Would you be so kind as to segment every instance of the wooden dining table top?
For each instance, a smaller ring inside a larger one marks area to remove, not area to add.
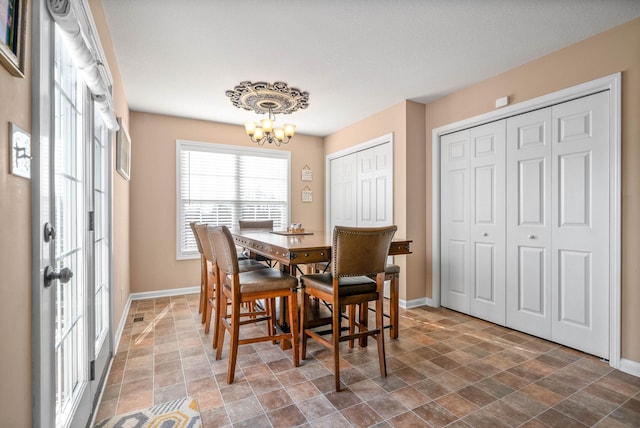
[[[266,229],[231,229],[236,245],[246,248],[253,253],[258,254],[288,266],[331,261],[332,238],[331,232],[321,231],[308,231],[304,233],[288,233],[284,231],[274,231]],[[411,240],[394,238],[390,247],[389,255],[411,254],[410,246]]]

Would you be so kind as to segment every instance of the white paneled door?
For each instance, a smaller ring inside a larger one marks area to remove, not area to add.
[[[331,212],[331,231],[335,225],[348,226],[357,226],[357,202],[356,198],[357,186],[357,160],[356,153],[331,160],[330,165],[330,186],[331,192],[330,196]]]
[[[362,227],[372,227],[392,225],[392,190],[392,175],[393,167],[392,148],[390,143],[385,143],[357,153],[357,226]]]
[[[330,217],[330,231],[337,225],[343,226],[366,227],[386,226],[393,223],[393,147],[391,142],[387,141],[362,150],[336,157],[329,160],[329,171],[330,201],[329,213]]]
[[[610,135],[609,112],[609,91],[595,94],[440,137],[441,225],[440,272],[442,305],[495,323],[504,325],[605,358],[609,358],[610,267],[609,262],[610,201],[609,164]]]
[[[445,255],[441,269],[441,292],[443,305],[499,324],[505,324],[505,276],[504,269],[505,237],[504,222],[505,174],[504,170],[505,144],[505,121],[500,121],[443,136],[441,140],[441,174],[442,196],[441,253]]]
[[[469,134],[468,129],[441,137],[441,244],[441,297],[443,306],[468,314],[470,310],[470,277],[469,248],[470,244],[469,171]]]
[[[471,286],[470,301],[470,314],[501,325],[505,324],[505,201],[505,125],[504,120],[473,128],[470,131],[470,231],[470,276],[469,281]]]
[[[604,358],[609,358],[609,130],[609,92],[603,92],[591,96],[554,106],[552,110],[552,221],[552,339],[567,345]]]
[[[550,338],[551,332],[551,160],[552,147],[551,136],[551,108],[547,108],[507,119],[507,192],[508,197],[506,218],[507,232],[506,267],[507,301],[506,310],[507,326],[541,337]]]

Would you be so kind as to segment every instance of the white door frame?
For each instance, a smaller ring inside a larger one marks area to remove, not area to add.
[[[432,255],[432,298],[426,300],[434,307],[440,307],[440,143],[440,136],[464,129],[560,103],[606,90],[610,91],[609,113],[610,117],[610,160],[609,171],[610,193],[610,224],[609,237],[610,241],[609,276],[610,295],[609,346],[609,366],[625,370],[621,365],[620,347],[621,277],[621,119],[621,72],[607,76],[490,112],[440,127],[432,130]]]
[[[389,142],[391,145],[393,154],[393,133],[389,133],[364,142],[327,155],[326,154],[325,161],[325,230],[330,231],[331,223],[331,171],[330,166],[331,160],[374,147]]]

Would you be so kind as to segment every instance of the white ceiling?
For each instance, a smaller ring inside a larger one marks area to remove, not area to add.
[[[309,93],[309,107],[285,118],[297,125],[297,133],[324,136],[407,99],[426,103],[640,16],[640,0],[287,0],[104,0],[104,6],[130,109],[135,110],[235,124],[258,118],[254,113],[234,107],[224,92],[242,81],[282,81]],[[277,124],[285,120],[278,115]]]

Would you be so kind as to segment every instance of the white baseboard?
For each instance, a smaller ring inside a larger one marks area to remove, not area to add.
[[[131,300],[139,300],[155,298],[164,297],[174,296],[188,294],[195,294],[200,292],[200,286],[195,286],[191,287],[179,288],[174,289],[162,290],[146,292],[134,293],[130,295]]]
[[[620,363],[620,370],[626,373],[633,375],[637,377],[640,377],[640,362],[636,362],[628,359],[621,358]]]
[[[119,324],[115,332],[114,339],[113,347],[114,356],[117,351],[121,338],[126,321],[130,308],[132,300],[132,295],[130,294],[124,307]]]
[[[428,300],[425,298],[419,298],[421,299],[407,300],[409,301],[400,299],[399,301],[399,305],[401,308],[408,309],[414,308],[426,305],[427,304],[426,300]]]

